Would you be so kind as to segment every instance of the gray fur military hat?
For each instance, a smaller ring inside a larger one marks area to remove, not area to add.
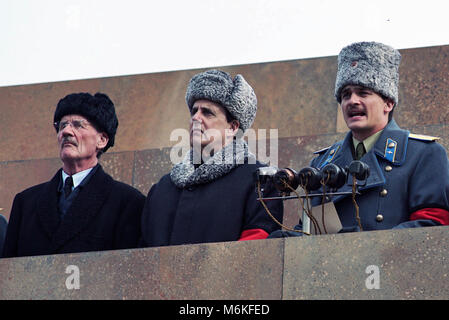
[[[188,85],[186,93],[186,102],[190,111],[196,100],[205,99],[218,103],[229,111],[231,115],[239,121],[241,130],[245,131],[250,128],[256,116],[257,108],[257,99],[254,90],[246,81],[242,75],[237,75],[233,78],[227,73],[220,70],[213,69],[194,75],[191,79]]]
[[[358,42],[345,47],[341,51],[338,57],[338,68],[335,89],[335,96],[338,102],[341,103],[341,92],[346,85],[358,85],[369,88],[377,93],[393,100],[397,105],[398,101],[399,73],[399,66],[401,59],[399,51],[385,44],[374,42]]]

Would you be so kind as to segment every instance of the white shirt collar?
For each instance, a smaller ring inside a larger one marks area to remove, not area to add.
[[[93,168],[94,167],[90,168],[72,175],[73,181],[73,185],[72,190],[78,186],[90,172]],[[69,175],[62,170],[62,178],[65,183],[65,180]]]

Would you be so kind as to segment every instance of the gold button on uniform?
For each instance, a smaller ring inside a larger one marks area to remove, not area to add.
[[[395,147],[395,143],[394,142],[390,142],[388,145],[388,148],[392,148]]]
[[[380,196],[385,197],[388,193],[389,192],[385,189],[382,189],[380,192]]]
[[[393,169],[392,166],[388,165],[385,167],[385,171],[388,172],[389,172]]]
[[[378,222],[382,222],[383,220],[383,215],[382,214],[378,214],[376,217],[376,221]]]

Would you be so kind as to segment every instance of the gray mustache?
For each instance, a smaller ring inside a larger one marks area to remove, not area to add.
[[[61,142],[61,145],[64,145],[65,143],[69,143],[73,145],[77,146],[77,145],[76,141],[75,141],[69,137],[64,137]]]

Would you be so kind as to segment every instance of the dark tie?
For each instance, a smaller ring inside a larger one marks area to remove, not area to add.
[[[67,199],[72,191],[73,182],[73,178],[70,176],[68,176],[65,181],[64,186],[64,190],[65,198]]]
[[[356,160],[360,160],[366,152],[363,142],[361,142],[357,145],[356,150]]]

